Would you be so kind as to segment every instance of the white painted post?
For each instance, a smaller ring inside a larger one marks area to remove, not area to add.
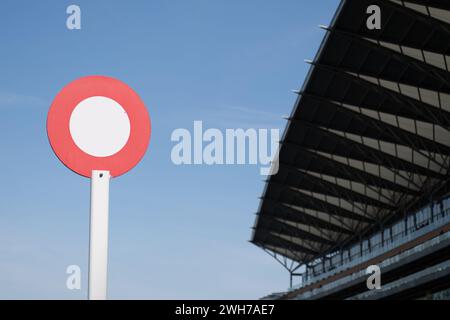
[[[108,226],[109,204],[109,187],[110,175],[109,171],[93,170],[91,180],[91,197],[90,220],[90,237],[89,260],[89,275],[88,294],[89,300],[105,300],[107,295],[107,274],[108,252]]]

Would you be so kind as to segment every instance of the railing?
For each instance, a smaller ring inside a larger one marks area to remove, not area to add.
[[[378,264],[379,267],[383,269],[393,264],[398,262],[407,257],[418,252],[422,252],[422,251],[438,245],[443,241],[450,239],[450,231],[440,235],[425,242],[414,247],[404,251],[394,256],[389,258]],[[319,287],[313,288],[297,296],[296,299],[308,299],[312,297],[321,292],[325,292],[332,289],[340,286],[353,280],[361,278],[366,276],[366,269],[361,270],[357,271],[338,279],[328,283],[326,283]],[[450,217],[447,217],[446,221],[450,222]],[[313,285],[315,282],[309,283]]]
[[[450,207],[442,211],[434,213],[424,220],[417,224],[396,233],[392,233],[391,237],[375,243],[371,243],[370,248],[359,250],[360,244],[344,251],[348,253],[357,247],[359,252],[353,254],[348,254],[336,263],[326,265],[325,270],[323,270],[323,263],[319,262],[313,266],[309,266],[309,272],[301,273],[302,283],[289,289],[290,291],[310,285],[342,271],[369,260],[418,237],[440,226],[450,222]],[[329,262],[333,257],[326,258]],[[377,236],[370,238],[372,239],[381,234],[381,231]],[[311,272],[313,269],[315,273]]]
[[[415,282],[417,279],[450,269],[450,261],[446,261],[420,271],[411,275],[405,277],[393,282],[382,286],[382,291],[385,292],[407,285],[408,283]],[[381,292],[378,290],[371,291],[367,291],[357,295],[351,298],[352,300],[363,299],[367,299],[372,296]]]

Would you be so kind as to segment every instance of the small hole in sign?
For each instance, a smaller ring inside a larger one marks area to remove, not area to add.
[[[99,176],[101,179],[103,177],[103,173],[100,173]]]

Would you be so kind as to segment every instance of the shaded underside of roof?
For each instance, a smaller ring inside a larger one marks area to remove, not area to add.
[[[307,263],[367,236],[379,225],[401,219],[406,212],[419,208],[448,190],[450,154],[450,1],[346,0],[342,1],[325,37],[294,108],[280,145],[278,173],[268,178],[258,211],[251,242],[261,247],[300,263]],[[371,5],[378,5],[381,10],[381,30],[368,30],[366,23],[368,16],[366,10]]]

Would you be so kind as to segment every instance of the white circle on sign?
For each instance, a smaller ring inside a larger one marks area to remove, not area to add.
[[[114,100],[103,96],[93,96],[82,101],[76,106],[71,115],[69,126],[71,136],[75,143],[81,150],[90,155],[97,157],[108,157],[120,151],[126,144],[130,135],[130,121],[128,115],[121,105]]]

